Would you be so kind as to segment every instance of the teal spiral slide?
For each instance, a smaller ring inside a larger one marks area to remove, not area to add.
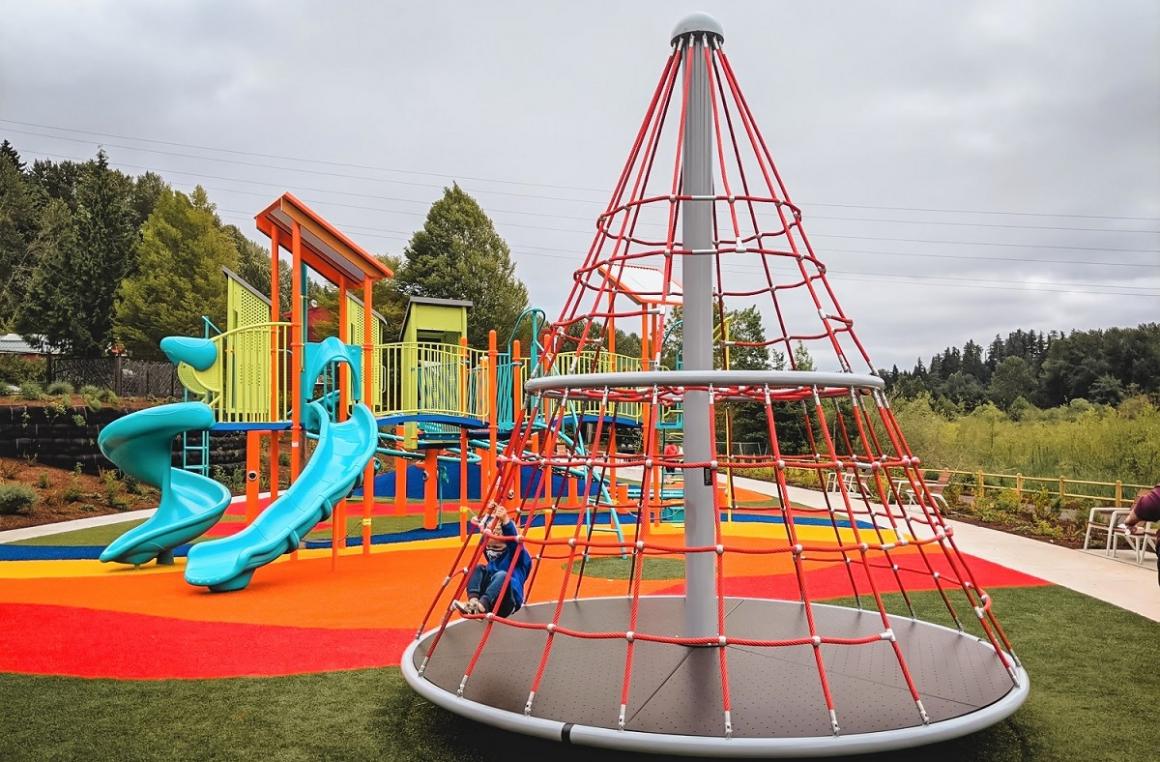
[[[159,487],[161,499],[155,514],[142,524],[121,535],[100,554],[100,561],[141,565],[157,557],[159,563],[172,563],[172,549],[198,537],[218,521],[231,500],[231,494],[225,486],[207,477],[172,467],[172,441],[183,432],[210,428],[215,421],[211,408],[201,402],[187,402],[160,406],[136,412],[112,422],[101,431],[98,441],[102,453],[122,471],[140,482]]]

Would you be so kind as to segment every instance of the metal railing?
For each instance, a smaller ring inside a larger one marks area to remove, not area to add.
[[[206,371],[198,371],[183,365],[179,372],[185,385],[203,394],[206,402],[214,411],[218,422],[245,423],[283,420],[289,417],[291,389],[289,372],[290,360],[290,323],[263,323],[240,328],[213,336],[211,340],[218,349],[218,361]]]

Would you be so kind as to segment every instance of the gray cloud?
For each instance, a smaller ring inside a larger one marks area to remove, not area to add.
[[[479,199],[510,243],[533,299],[554,312],[571,282],[566,274],[587,249],[594,219],[618,173],[663,63],[670,28],[692,3],[317,4],[302,2],[141,2],[26,2],[7,9],[0,35],[0,119],[247,151],[229,155],[0,122],[0,132],[29,155],[88,157],[100,142],[127,172],[156,168],[179,188],[205,184],[226,220],[240,225],[281,190],[294,190],[372,250],[399,252],[444,184],[456,179]],[[1153,2],[721,3],[709,8],[726,26],[728,52],[821,256],[831,267],[835,289],[878,365],[906,365],[947,345],[1023,327],[1065,329],[1130,324],[1158,318],[1160,234],[1107,231],[1160,229],[1160,8]],[[1041,212],[1053,217],[874,210],[864,206]],[[434,173],[427,175],[264,158],[254,152]],[[875,240],[882,238],[974,242],[968,245]],[[1079,215],[1152,218],[1140,220],[1089,219]],[[870,279],[858,273],[927,278]]]

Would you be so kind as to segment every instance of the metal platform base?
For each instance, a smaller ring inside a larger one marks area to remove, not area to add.
[[[422,676],[418,673],[435,631],[427,633],[408,648],[401,663],[405,678],[419,694],[454,713],[512,731],[565,742],[654,753],[718,756],[825,756],[888,750],[936,742],[978,731],[1012,714],[1028,696],[1029,680],[1020,668],[1016,686],[988,643],[949,628],[892,616],[892,627],[931,721],[924,725],[902,678],[892,649],[887,641],[855,646],[823,645],[821,649],[841,731],[834,736],[810,646],[770,648],[727,646],[732,735],[726,738],[717,648],[694,648],[637,641],[624,731],[618,729],[620,695],[625,666],[625,640],[582,640],[558,635],[529,716],[524,712],[547,633],[496,625],[461,698],[456,694],[485,624],[463,620],[450,624]],[[726,631],[733,637],[784,639],[808,636],[803,606],[796,601],[726,599]],[[589,632],[624,631],[629,620],[629,598],[600,598],[566,602],[560,625]],[[819,632],[833,637],[859,637],[882,632],[878,613],[817,604],[813,608]],[[676,635],[683,623],[683,597],[653,597],[641,597],[637,632]],[[550,622],[555,602],[528,606],[513,617],[530,622]]]

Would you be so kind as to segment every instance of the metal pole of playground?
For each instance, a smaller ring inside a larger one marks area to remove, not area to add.
[[[713,18],[699,14],[684,19],[673,31],[673,44],[683,43],[685,60],[690,69],[686,77],[683,153],[682,249],[683,293],[683,347],[684,367],[689,370],[713,370],[713,199],[711,124],[709,84],[704,50],[711,36],[722,42],[724,32]],[[685,637],[700,637],[716,635],[716,597],[713,553],[686,553]],[[685,546],[712,546],[716,542],[714,508],[715,471],[706,466],[702,474],[685,473]],[[686,461],[708,463],[714,459],[715,443],[710,440],[710,405],[707,391],[690,391],[685,394],[683,427]]]

